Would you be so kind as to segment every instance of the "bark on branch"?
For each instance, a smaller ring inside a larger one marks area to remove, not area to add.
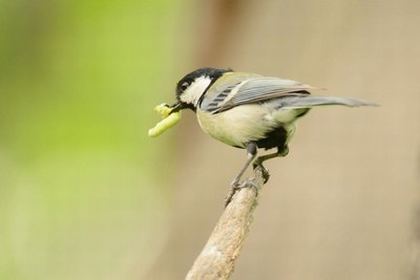
[[[258,192],[266,180],[264,180],[264,171],[258,166],[254,171],[255,176],[251,179],[245,181],[246,186],[235,193],[231,201],[224,211],[202,251],[200,253],[186,277],[187,280],[204,279],[229,279],[234,269],[235,262],[239,255],[253,219],[253,212],[257,204]]]

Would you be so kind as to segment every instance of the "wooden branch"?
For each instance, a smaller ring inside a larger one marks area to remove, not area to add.
[[[264,175],[266,175],[261,167],[257,167],[254,171],[254,178],[246,180],[242,188],[237,191],[232,198],[231,202],[227,206],[215,227],[205,246],[195,261],[192,267],[186,277],[187,280],[204,279],[229,279],[234,269],[234,264],[239,255],[253,218],[252,214],[257,204],[258,192],[265,182]]]

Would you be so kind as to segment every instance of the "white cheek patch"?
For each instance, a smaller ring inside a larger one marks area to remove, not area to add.
[[[197,105],[199,99],[202,95],[211,82],[211,78],[209,77],[199,77],[194,80],[194,81],[180,97],[181,101],[185,103],[190,104]]]

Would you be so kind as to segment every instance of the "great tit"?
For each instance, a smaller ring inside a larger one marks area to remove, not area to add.
[[[321,96],[310,95],[310,91],[316,89],[309,85],[291,80],[269,77],[251,73],[237,72],[230,69],[200,68],[184,76],[176,85],[176,96],[177,102],[171,106],[172,113],[184,109],[190,109],[195,112],[200,126],[205,133],[222,142],[234,147],[246,149],[248,158],[246,162],[231,184],[232,187],[238,187],[241,177],[252,162],[255,167],[259,165],[266,170],[261,164],[266,160],[288,154],[288,144],[295,130],[295,123],[297,119],[305,115],[313,106],[332,105],[342,105],[351,107],[376,105],[372,103],[352,98]],[[276,152],[256,157],[258,148],[267,149],[276,148]]]

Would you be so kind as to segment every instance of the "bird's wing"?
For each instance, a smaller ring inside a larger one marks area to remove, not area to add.
[[[218,113],[239,105],[257,103],[280,98],[294,96],[305,96],[309,94],[307,91],[314,88],[311,86],[290,80],[281,79],[273,77],[267,77],[247,74],[249,76],[238,76],[238,78],[230,79],[228,83],[222,80],[215,83],[210,91],[206,95],[201,105],[201,109],[207,111],[214,113]]]

